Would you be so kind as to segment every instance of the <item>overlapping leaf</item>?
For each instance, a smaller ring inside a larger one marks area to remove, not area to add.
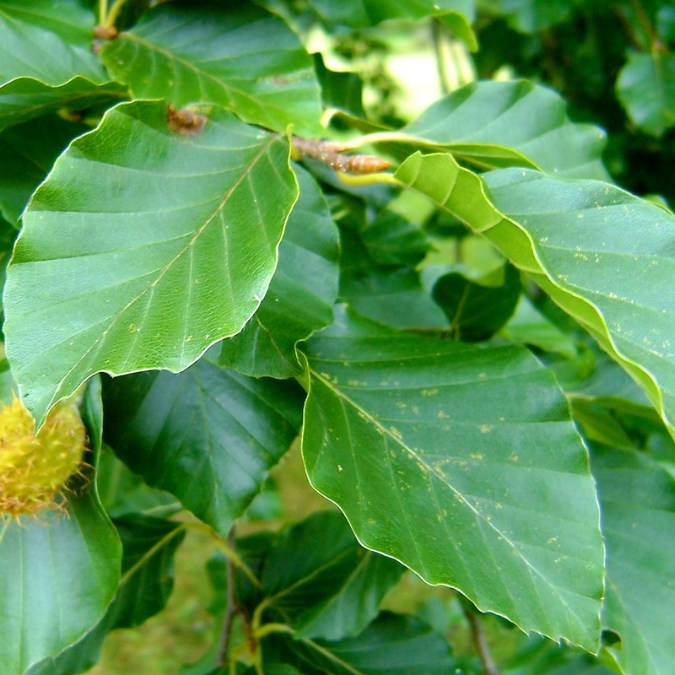
[[[27,7],[25,3],[16,1],[0,2],[0,130],[61,107],[80,108],[116,97],[124,96],[124,88],[110,84],[104,70],[90,49],[91,31],[93,27],[93,15],[76,2],[53,4],[42,0]],[[91,26],[81,22],[84,16],[91,17]]]
[[[102,620],[80,641],[57,656],[44,661],[29,670],[29,675],[73,675],[87,671],[98,661],[103,641],[112,629],[137,626],[159,611],[165,606],[173,587],[173,556],[183,538],[184,530],[180,524],[153,518],[135,516],[116,520],[116,527],[123,541],[122,576],[117,594]]]
[[[108,382],[104,390],[107,426],[106,440],[133,471],[141,475],[148,484],[171,493],[196,515],[226,536],[234,519],[241,515],[260,489],[270,470],[287,450],[299,430],[302,398],[294,383],[251,379],[201,360],[190,369],[177,375],[161,372],[142,373]]]
[[[134,96],[141,98],[167,98],[176,106],[197,102],[212,102],[232,110],[244,120],[283,132],[291,124],[299,134],[311,135],[320,134],[320,87],[314,73],[312,61],[290,29],[278,18],[248,3],[241,7],[168,3],[151,10],[142,21],[110,42],[102,49],[101,56],[114,78],[129,85]]]
[[[57,161],[47,181],[37,190],[24,216],[24,226],[10,265],[5,296],[7,350],[26,404],[40,421],[51,404],[71,393],[94,372],[124,373],[151,368],[184,369],[214,342],[239,331],[257,308],[265,294],[276,265],[278,244],[297,194],[297,183],[288,163],[287,141],[247,125],[220,109],[214,109],[199,135],[182,135],[167,125],[167,105],[160,102],[134,102],[113,107],[96,130],[76,140]]]
[[[600,605],[603,589],[603,550],[596,497],[586,453],[569,417],[567,403],[550,373],[524,349],[508,346],[486,348],[402,334],[344,313],[334,326],[306,342],[311,382],[305,413],[303,454],[311,484],[341,507],[362,544],[398,559],[430,582],[457,587],[482,609],[506,616],[524,629],[568,640],[592,651],[599,645]]]
[[[49,171],[55,160],[73,138],[85,132],[87,128],[82,125],[71,123],[53,115],[39,120],[33,120],[0,134],[0,211],[9,222],[17,225],[19,217],[32,193]]]
[[[501,12],[507,15],[510,21],[518,30],[528,33],[536,33],[567,19],[577,4],[576,0],[501,0],[499,4]]]
[[[427,624],[413,617],[384,612],[358,636],[332,642],[321,640],[276,638],[268,658],[272,662],[271,667],[285,667],[287,663],[302,667],[300,672],[308,675],[377,675],[384,672],[393,675],[444,675],[455,670],[456,665],[444,636],[436,632]],[[283,669],[268,672],[287,673]],[[282,661],[283,666],[275,665],[276,660]]]
[[[644,388],[666,421],[672,425],[675,418],[675,355],[671,338],[675,333],[675,302],[671,289],[674,272],[675,220],[667,211],[602,182],[551,178],[534,171],[511,169],[489,173],[487,180],[495,207],[487,197],[480,179],[458,165],[448,153],[423,156],[418,153],[410,157],[396,172],[400,180],[430,196],[439,207],[450,212],[494,243],[512,262],[526,272],[565,310],[581,323],[598,341]]]
[[[264,603],[268,611],[274,612],[293,627],[297,637],[335,640],[358,634],[375,618],[384,595],[399,580],[404,568],[392,560],[365,550],[356,541],[343,516],[335,511],[318,513],[281,534],[264,559],[261,581],[261,591],[265,596]]]
[[[317,184],[303,168],[295,167],[300,186],[300,197],[289,218],[285,234],[279,249],[279,262],[267,294],[258,310],[241,332],[222,342],[219,363],[251,376],[291,377],[300,370],[294,350],[297,342],[332,321],[332,307],[337,295],[338,271],[338,233],[325,200]]]
[[[603,619],[606,627],[620,635],[622,643],[607,648],[625,674],[655,675],[671,672],[674,662],[675,624],[672,620],[672,609],[675,604],[675,590],[671,582],[675,577],[675,481],[650,458],[633,452],[598,448],[593,454],[593,468],[598,480],[603,517],[603,531],[607,544],[607,594]]]
[[[482,168],[498,168],[508,166],[535,166],[548,173],[578,177],[602,179],[608,178],[601,160],[605,135],[597,126],[571,123],[566,114],[564,100],[552,91],[527,81],[483,81],[469,84],[443,98],[431,106],[415,121],[398,132],[384,132],[381,137],[386,140],[439,149],[444,149]]]

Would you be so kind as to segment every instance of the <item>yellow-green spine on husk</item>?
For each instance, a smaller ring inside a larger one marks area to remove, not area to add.
[[[86,443],[86,429],[75,406],[67,402],[59,404],[53,409],[39,433],[34,435],[34,420],[19,399],[15,397],[12,403],[0,409],[0,518],[9,516],[16,518],[22,515],[38,515],[41,511],[52,508],[62,508],[63,496],[69,479],[80,472]]]

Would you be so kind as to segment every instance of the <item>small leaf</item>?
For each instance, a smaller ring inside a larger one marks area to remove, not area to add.
[[[617,96],[634,123],[644,131],[654,136],[661,136],[669,129],[675,126],[675,55],[656,51],[649,53],[631,53],[626,63],[620,72],[617,82]]]
[[[302,397],[292,383],[252,379],[214,366],[203,360],[185,372],[175,375],[164,372],[148,372],[106,382],[104,392],[106,415],[106,440],[133,471],[141,475],[148,484],[173,494],[198,517],[226,536],[234,519],[241,516],[260,489],[270,470],[287,450],[298,431]]]
[[[55,160],[73,138],[85,132],[87,128],[82,125],[67,122],[57,117],[30,121],[0,134],[0,210],[5,218],[13,224],[17,225],[19,217],[34,190],[50,170]]]
[[[639,382],[669,425],[675,421],[675,368],[671,340],[675,332],[675,307],[670,289],[674,272],[672,251],[675,238],[675,218],[666,211],[603,182],[552,178],[535,171],[510,169],[492,172],[486,176],[493,206],[479,177],[458,165],[449,154],[423,155],[416,153],[403,163],[395,175],[399,180],[431,197],[438,207],[449,212],[488,239],[550,295],[552,299],[595,337],[599,344]],[[638,228],[643,236],[634,236]]]
[[[293,33],[280,19],[249,4],[243,7],[204,6],[170,3],[154,8],[135,27],[121,33],[102,48],[101,57],[114,78],[129,85],[136,98],[167,98],[177,107],[196,102],[214,103],[230,110],[246,121],[284,132],[290,124],[298,134],[320,135],[320,90],[311,59]]]
[[[470,280],[458,273],[452,273],[441,276],[436,282],[433,289],[433,298],[441,307],[451,323],[450,332],[457,339],[472,342],[488,339],[501,328],[514,311],[521,292],[520,273],[513,267],[508,265],[504,267],[504,283],[499,286],[487,286]]]
[[[200,135],[181,135],[169,130],[165,102],[133,102],[110,109],[97,129],[76,140],[57,161],[47,180],[39,187],[24,215],[24,225],[9,268],[5,299],[7,352],[26,404],[39,421],[57,400],[70,394],[94,372],[125,373],[152,368],[185,369],[216,341],[238,332],[257,308],[265,294],[276,265],[278,244],[297,194],[297,183],[288,163],[287,140],[246,125],[221,109],[213,109]]]
[[[358,636],[331,642],[322,640],[275,638],[272,661],[278,658],[296,665],[302,665],[302,672],[311,675],[325,674],[334,675],[378,675],[385,672],[389,675],[444,675],[455,671],[456,665],[447,642],[441,634],[434,631],[431,627],[414,617],[384,612]]]
[[[284,237],[279,248],[279,262],[266,296],[257,311],[241,332],[221,343],[219,364],[231,367],[244,374],[256,377],[267,376],[282,378],[291,377],[301,370],[295,354],[296,343],[332,322],[332,307],[337,295],[338,273],[338,233],[319,187],[307,171],[296,166],[295,170],[300,186],[300,197],[289,218]]]
[[[362,544],[400,560],[430,583],[452,585],[470,598],[482,610],[504,615],[526,631],[538,631],[555,639],[564,638],[593,652],[599,646],[599,616],[603,585],[603,554],[597,503],[587,455],[570,419],[566,401],[549,372],[525,350],[510,346],[476,347],[462,343],[424,338],[387,329],[346,313],[330,328],[306,342],[311,382],[305,412],[303,454],[310,482],[344,511]]]
[[[298,637],[336,640],[359,633],[375,618],[384,595],[399,579],[405,569],[394,561],[363,549],[356,541],[345,519],[338,512],[320,512],[280,534],[265,558],[262,573],[262,591],[266,596],[264,602],[272,611],[278,611],[285,622],[290,623]]]
[[[579,0],[500,0],[500,11],[507,15],[511,24],[517,29],[525,33],[537,33],[568,19]]]
[[[675,664],[672,646],[675,640],[675,627],[671,619],[675,596],[672,581],[675,577],[675,546],[673,536],[675,529],[675,481],[655,462],[637,452],[598,448],[592,453],[592,466],[598,481],[603,516],[603,531],[607,545],[607,594],[603,619],[606,627],[621,636],[621,645],[606,647],[624,673],[654,675],[671,672]]]
[[[565,112],[565,102],[560,96],[546,88],[527,81],[484,81],[468,84],[430,106],[418,119],[398,132],[399,141],[439,149],[445,149],[481,168],[498,168],[508,166],[535,166],[548,173],[588,178],[607,179],[608,175],[602,164],[601,156],[605,143],[605,133],[594,125],[571,123]]]

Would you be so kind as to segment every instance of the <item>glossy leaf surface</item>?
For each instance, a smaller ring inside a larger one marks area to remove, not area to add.
[[[300,186],[300,197],[289,218],[285,234],[279,249],[279,262],[267,294],[258,310],[240,333],[222,342],[219,359],[219,363],[251,376],[291,377],[300,371],[295,352],[295,344],[332,321],[332,307],[337,295],[338,271],[338,234],[325,200],[316,182],[304,169],[296,166],[295,170]]]
[[[101,619],[116,590],[119,579],[120,543],[113,527],[90,493],[69,502],[68,515],[51,513],[47,525],[40,522],[0,525],[0,566],[4,572],[0,576],[0,629],[4,637],[0,642],[0,662],[6,675],[20,675],[32,665],[51,655],[59,652],[78,640]],[[68,611],[63,611],[63,597],[68,597]]]
[[[153,368],[185,369],[218,339],[237,333],[256,310],[266,292],[277,262],[277,247],[297,194],[296,180],[288,164],[288,146],[286,140],[246,125],[224,111],[214,109],[200,134],[184,135],[169,128],[165,102],[134,102],[113,107],[96,130],[76,140],[58,161],[48,179],[36,192],[24,216],[24,226],[11,263],[5,295],[7,349],[16,363],[15,374],[26,404],[40,421],[51,405],[74,390],[93,373],[103,371],[118,374]]]
[[[311,483],[344,511],[359,540],[367,547],[397,558],[430,583],[456,587],[483,610],[504,615],[522,628],[569,640],[592,651],[598,647],[600,602],[603,590],[603,548],[599,528],[599,513],[587,456],[568,414],[567,404],[552,376],[525,350],[509,346],[485,348],[399,333],[344,313],[333,326],[306,343],[311,382],[306,408],[303,454]]]
[[[598,341],[645,389],[660,412],[671,425],[675,419],[675,364],[671,339],[675,332],[675,304],[670,290],[674,273],[675,219],[666,211],[605,183],[552,178],[533,171],[513,169],[493,172],[487,178],[491,203],[480,179],[468,170],[460,168],[449,154],[425,155],[414,154],[395,173],[401,181],[430,196],[439,207],[452,213],[471,228],[487,237],[518,267],[529,274],[560,306],[584,326]],[[637,227],[644,233],[640,238],[633,236]]]
[[[638,453],[599,447],[593,454],[593,468],[598,480],[603,517],[603,531],[607,544],[607,594],[603,620],[606,627],[621,636],[622,644],[609,646],[608,650],[624,672],[649,675],[668,672],[672,664],[675,627],[671,619],[675,598],[675,590],[671,582],[675,577],[675,481],[657,463]]]
[[[506,166],[535,166],[548,173],[578,177],[604,179],[608,177],[601,161],[601,154],[605,144],[605,134],[599,128],[586,124],[571,123],[566,114],[564,99],[550,90],[527,81],[483,81],[466,85],[430,106],[417,120],[400,130],[400,140],[440,149],[446,149],[481,168],[498,168]]]
[[[129,85],[135,98],[167,98],[177,107],[196,102],[215,103],[231,110],[244,120],[282,132],[292,124],[296,133],[310,135],[320,133],[320,90],[309,55],[302,49],[299,40],[280,19],[249,4],[233,8],[216,3],[209,6],[171,3],[154,8],[139,24],[121,34],[102,49],[101,56],[114,78]]]
[[[260,489],[270,470],[287,450],[298,431],[302,398],[293,383],[253,379],[222,369],[202,360],[184,373],[148,372],[106,382],[104,401],[108,423],[106,440],[131,469],[142,476],[148,484],[173,494],[198,517],[226,536],[234,519],[241,516]]]

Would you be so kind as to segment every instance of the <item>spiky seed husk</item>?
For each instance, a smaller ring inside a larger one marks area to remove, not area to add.
[[[34,437],[34,420],[18,398],[14,398],[13,402],[0,410],[0,514],[17,518],[22,514],[35,515],[45,509],[59,507],[62,502],[61,496],[71,476],[78,474],[82,464],[86,441],[86,430],[77,410],[72,404],[64,403],[56,406],[38,434]]]

